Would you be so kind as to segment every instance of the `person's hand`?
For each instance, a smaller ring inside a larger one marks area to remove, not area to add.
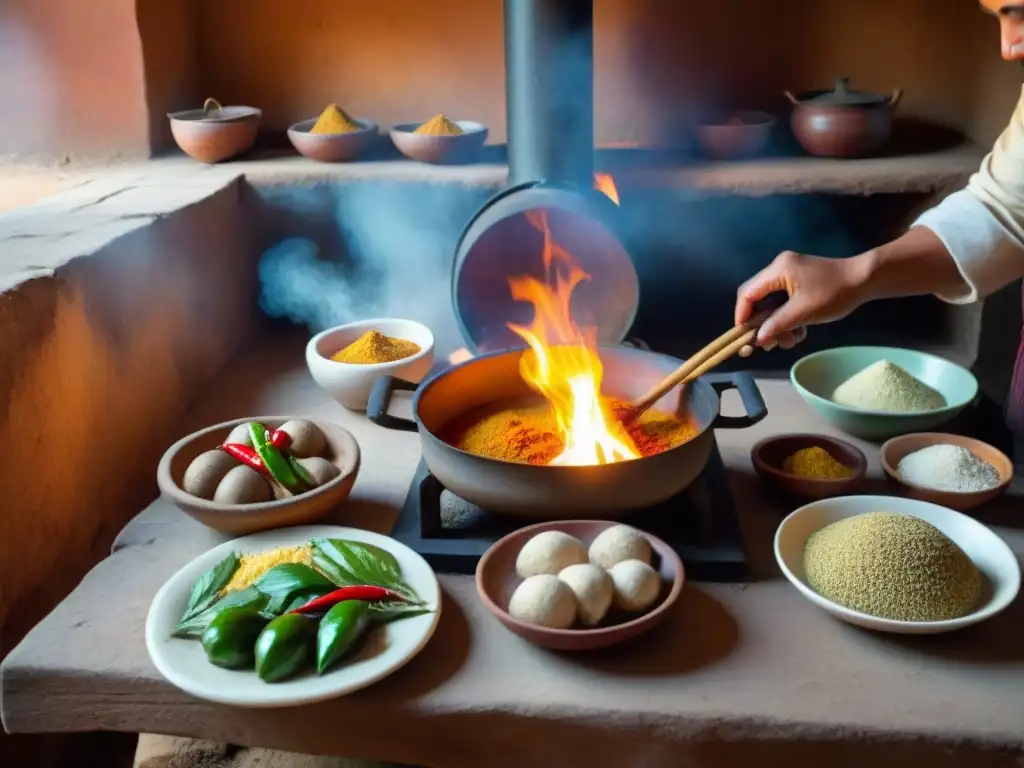
[[[735,312],[736,325],[744,323],[754,314],[756,302],[775,292],[785,291],[790,299],[759,328],[757,344],[766,350],[778,346],[788,350],[806,337],[806,326],[837,320],[847,315],[863,303],[860,287],[862,283],[859,258],[829,259],[787,251],[780,254],[768,266],[738,288]],[[748,356],[753,350],[748,346],[740,353]]]

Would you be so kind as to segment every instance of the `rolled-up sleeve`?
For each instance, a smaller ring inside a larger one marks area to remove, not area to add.
[[[940,295],[941,299],[954,303],[968,303],[983,298],[1024,275],[1024,91],[1008,126],[984,160],[979,171],[972,176],[965,189],[947,197],[942,203],[921,215],[913,225],[931,229],[944,244],[956,263],[965,283],[965,289],[956,295]]]

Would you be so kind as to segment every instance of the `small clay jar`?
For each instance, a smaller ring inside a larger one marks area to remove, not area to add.
[[[795,95],[788,91],[783,92],[794,106],[791,118],[791,124],[794,135],[805,151],[814,156],[851,158],[870,156],[880,151],[888,142],[891,132],[894,109],[902,96],[902,89],[898,88],[890,95],[850,90],[848,78],[838,78],[834,90],[811,91]]]
[[[180,148],[191,157],[205,163],[216,163],[236,157],[252,147],[257,137],[262,113],[258,108],[243,106],[222,106],[214,99],[208,98],[202,109],[168,113],[173,137]]]

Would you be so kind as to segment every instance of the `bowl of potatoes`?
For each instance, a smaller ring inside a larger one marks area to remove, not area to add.
[[[352,434],[338,425],[291,416],[259,416],[220,423],[200,430],[177,441],[162,455],[156,475],[161,492],[185,513],[212,529],[237,535],[286,526],[312,523],[321,520],[347,499],[360,468],[360,449]]]
[[[654,629],[666,616],[680,596],[684,582],[684,567],[677,553],[662,540],[632,526],[599,520],[573,520],[540,523],[516,530],[493,544],[480,560],[476,572],[476,586],[482,602],[506,628],[535,645],[559,651],[592,650],[617,645]]]

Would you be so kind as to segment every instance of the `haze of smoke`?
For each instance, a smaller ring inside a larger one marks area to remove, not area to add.
[[[471,215],[475,201],[462,189],[448,189],[438,186],[412,188],[384,185],[336,188],[332,220],[341,230],[347,253],[344,263],[331,259],[314,240],[304,237],[291,237],[281,240],[265,252],[260,260],[261,306],[268,315],[307,325],[314,332],[336,325],[376,317],[399,317],[421,321],[434,331],[440,349],[444,340],[458,338],[449,291],[451,263],[460,231]],[[307,211],[300,194],[297,201]]]

